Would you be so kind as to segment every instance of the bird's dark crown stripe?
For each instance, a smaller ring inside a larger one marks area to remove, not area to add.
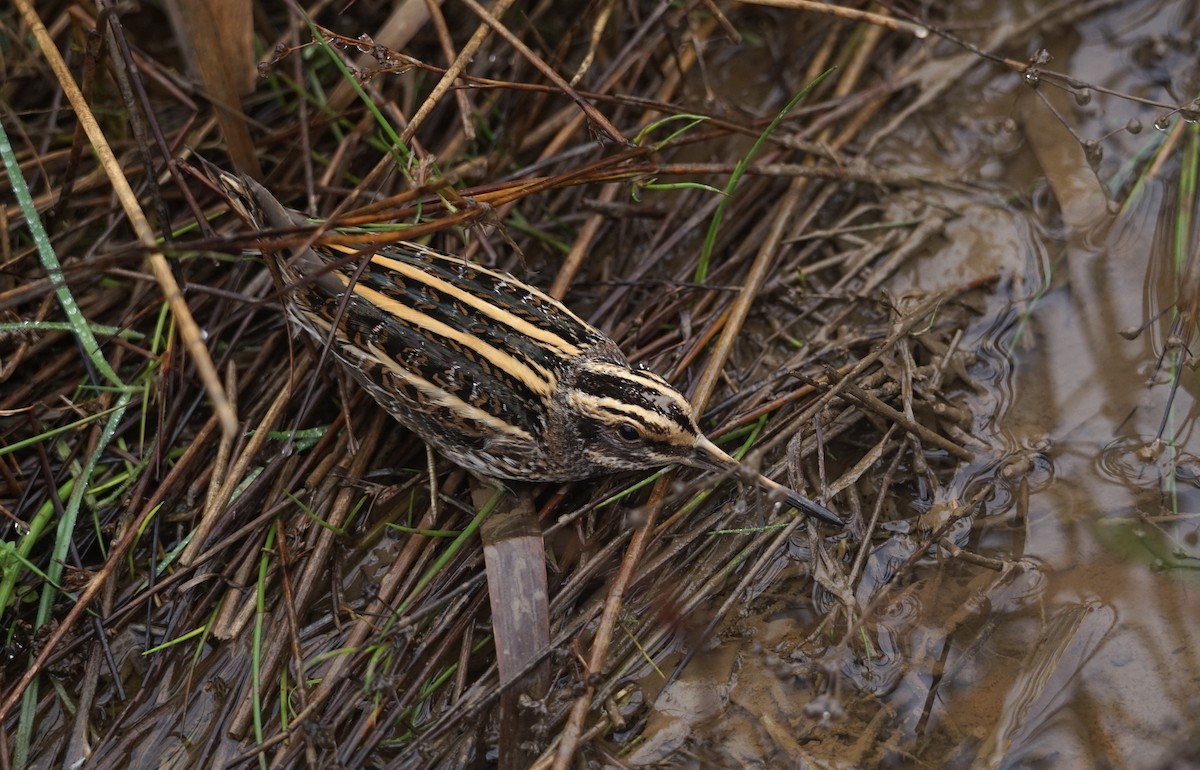
[[[634,407],[648,414],[653,414],[665,425],[671,425],[672,429],[692,432],[695,428],[691,416],[691,407],[676,390],[655,376],[616,364],[597,364],[589,371],[578,378],[574,384],[575,389],[599,400],[607,400],[629,407]]]
[[[661,439],[670,444],[689,445],[695,441],[694,435],[689,431],[681,431],[673,416],[652,408],[645,408],[620,399],[606,396],[598,396],[575,390],[569,397],[574,408],[606,424],[617,425],[623,422],[632,422],[640,426],[644,432],[643,438]]]

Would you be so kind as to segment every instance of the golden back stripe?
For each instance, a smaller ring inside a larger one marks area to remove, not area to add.
[[[368,360],[378,363],[429,397],[432,403],[447,407],[463,418],[474,420],[498,431],[520,439],[530,441],[534,438],[526,431],[518,426],[509,423],[484,410],[470,404],[405,368],[374,344],[369,342],[367,349],[371,354]],[[353,347],[347,347],[344,352],[353,352]]]
[[[341,338],[341,344],[335,350],[335,354],[357,369],[363,370],[359,361],[347,360],[355,357],[381,366],[419,390],[431,399],[433,403],[450,408],[456,413],[516,438],[528,441],[534,439],[525,429],[502,420],[489,412],[472,405],[407,369],[373,343],[368,343],[365,352]],[[302,327],[311,323],[316,328],[308,330],[322,332],[319,337],[326,337],[331,327],[330,323],[319,315],[307,314],[300,319]]]
[[[474,351],[511,377],[521,382],[533,392],[543,398],[549,398],[557,388],[557,379],[555,375],[533,362],[525,362],[469,333],[459,330],[420,312],[378,291],[356,284],[351,290],[366,302],[383,312],[416,328],[424,329],[433,334],[456,342]],[[345,286],[349,286],[349,278],[337,272],[330,273]]]
[[[371,258],[374,263],[400,274],[407,278],[423,283],[441,293],[456,298],[487,316],[509,327],[517,334],[554,348],[559,356],[574,356],[580,353],[580,348],[548,330],[519,317],[483,297],[477,295],[431,274],[417,266],[387,257],[381,254],[377,254]],[[479,269],[475,266],[471,265],[472,269]],[[529,289],[523,285],[522,289]]]

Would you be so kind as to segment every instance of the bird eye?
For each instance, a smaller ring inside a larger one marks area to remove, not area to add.
[[[641,437],[636,427],[629,423],[624,423],[617,427],[617,435],[623,440],[629,442],[636,441]]]

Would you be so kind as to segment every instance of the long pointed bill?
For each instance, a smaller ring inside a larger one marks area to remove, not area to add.
[[[715,470],[730,471],[742,476],[749,476],[756,483],[768,491],[779,494],[788,504],[805,513],[828,523],[844,527],[844,522],[832,511],[787,487],[760,474],[754,473],[726,453],[706,437],[701,436],[697,442],[693,459],[694,465]]]

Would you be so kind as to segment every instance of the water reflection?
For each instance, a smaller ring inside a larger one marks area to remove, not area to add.
[[[945,239],[889,287],[897,294],[999,269],[1005,278],[961,345],[973,355],[959,400],[937,412],[943,428],[976,454],[948,480],[914,470],[913,497],[894,503],[901,516],[878,528],[853,588],[816,585],[808,611],[789,605],[790,617],[826,617],[819,640],[800,639],[778,614],[741,621],[754,646],[744,646],[735,686],[771,693],[746,731],[773,737],[766,724],[792,724],[797,750],[765,737],[762,750],[738,755],[769,763],[780,756],[837,767],[1029,768],[1034,767],[1157,767],[1193,739],[1200,674],[1200,596],[1193,585],[1200,562],[1200,444],[1197,435],[1196,313],[1200,291],[1193,199],[1180,196],[1180,171],[1200,154],[1200,135],[1192,128],[1143,133],[1139,125],[1156,124],[1158,108],[1106,97],[1094,87],[1083,102],[1050,87],[1040,72],[1037,93],[999,71],[976,70],[949,89],[944,100],[956,126],[930,141],[931,126],[916,121],[878,148],[874,161],[936,179],[977,169],[997,192],[908,191],[900,220],[927,205],[961,214],[945,223]],[[1186,2],[1132,3],[1080,21],[1068,34],[1038,37],[1054,54],[1053,68],[1079,75],[1089,85],[1158,98],[1195,88],[1166,88],[1127,58],[1156,39],[1155,73],[1169,83],[1194,70],[1195,12]],[[799,565],[812,563],[810,544],[798,537],[789,552]],[[968,127],[1013,121],[1019,132],[972,133]],[[786,675],[762,662],[755,649],[786,662]]]

